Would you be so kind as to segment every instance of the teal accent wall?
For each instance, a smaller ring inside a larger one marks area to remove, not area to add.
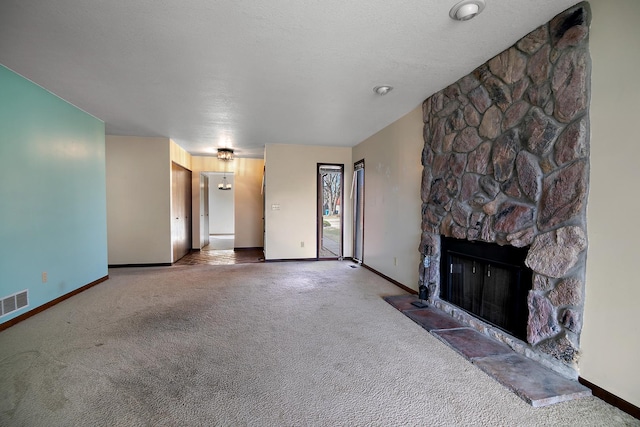
[[[107,275],[106,188],[104,123],[6,68],[0,65],[0,298],[29,289],[29,306],[0,317],[2,323]],[[42,283],[42,272],[47,272],[48,282]]]

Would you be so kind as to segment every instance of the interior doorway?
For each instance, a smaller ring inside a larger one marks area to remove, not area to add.
[[[343,255],[343,210],[344,164],[318,164],[318,192],[317,251],[317,259],[342,259]]]
[[[360,264],[363,264],[364,227],[364,160],[360,160],[354,164],[354,172],[352,188],[352,193],[354,218],[353,231],[354,229],[353,259]]]
[[[209,183],[208,194],[208,208],[209,214],[208,218],[209,244],[204,246],[202,250],[217,251],[223,250],[228,251],[233,251],[235,244],[235,198],[234,191],[235,187],[234,172],[208,172]]]
[[[200,173],[200,180],[199,184],[200,190],[200,237],[199,235],[200,243],[198,248],[202,249],[202,247],[209,245],[209,177],[204,173]]]

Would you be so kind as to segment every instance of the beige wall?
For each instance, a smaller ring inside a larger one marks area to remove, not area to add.
[[[417,291],[420,256],[418,249],[421,233],[421,205],[420,190],[422,169],[421,156],[424,143],[422,135],[423,127],[421,107],[418,107],[397,121],[365,140],[353,149],[353,161],[365,159],[365,172],[364,245],[363,260],[364,264]]]
[[[264,165],[264,160],[260,159],[236,159],[238,167],[234,174],[235,196],[234,223],[235,221],[235,247],[239,248],[262,247],[264,238],[263,225],[263,207],[262,184]]]
[[[191,156],[192,174],[192,206],[194,218],[199,218],[201,214],[200,209],[200,172],[234,172],[234,194],[235,248],[263,247],[262,210],[262,197],[261,190],[264,161],[260,159],[237,158],[230,162],[219,161],[216,157]],[[203,243],[200,238],[200,221],[193,221],[192,248],[199,249],[203,247]],[[212,179],[209,184],[215,186],[219,183]]]
[[[351,214],[352,209],[349,194],[353,172],[352,149],[348,147],[327,147],[277,144],[271,144],[266,147],[265,155],[266,167],[265,216],[266,220],[265,249],[266,259],[294,259],[317,258],[317,163],[344,164],[345,191],[344,228],[344,257],[350,257],[352,253]],[[280,205],[280,210],[273,210],[272,205]],[[304,241],[304,247],[300,246]]]
[[[640,313],[640,282],[635,266],[640,258],[640,229],[636,225],[640,201],[637,197],[640,180],[640,146],[636,127],[640,110],[638,106],[640,91],[640,81],[637,74],[640,69],[640,28],[637,23],[640,16],[640,3],[636,0],[591,0],[593,18],[590,37],[592,64],[591,135],[591,163],[590,190],[587,215],[589,242],[587,266],[586,301],[583,332],[581,336],[582,358],[580,362],[580,376],[640,407],[640,375],[637,370],[640,359],[640,333],[637,325]]]
[[[148,138],[106,135],[107,231],[108,235],[108,261],[109,265],[170,263],[172,255],[171,238],[170,144],[167,138]]]
[[[179,145],[172,140],[170,140],[170,153],[171,161],[189,170],[193,169],[192,168],[191,164],[192,160],[192,155],[185,150]]]

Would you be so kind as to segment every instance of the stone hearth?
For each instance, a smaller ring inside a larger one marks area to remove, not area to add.
[[[586,3],[581,3],[557,16],[469,74],[423,102],[424,134],[422,193],[422,228],[420,282],[428,287],[430,302],[480,331],[502,341],[518,352],[535,359],[569,377],[576,377],[582,319],[587,238],[586,229],[586,208],[589,167],[589,129],[590,59],[588,49],[590,11]],[[504,334],[440,299],[440,236],[528,248],[526,264],[533,272],[532,289],[528,296],[527,343]]]
[[[592,391],[575,381],[569,380],[521,355],[515,353],[507,346],[489,338],[473,329],[469,328],[438,310],[433,308],[417,308],[411,304],[418,299],[414,295],[385,296],[387,302],[468,360],[480,369],[534,407],[539,407],[589,396]]]

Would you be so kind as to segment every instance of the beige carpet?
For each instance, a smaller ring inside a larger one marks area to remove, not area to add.
[[[0,426],[391,426],[402,425],[429,426],[595,426],[638,425],[639,421],[593,397],[536,409],[528,405],[385,302],[381,296],[403,292],[368,271],[347,262],[332,261],[110,270],[112,279],[0,333]]]

